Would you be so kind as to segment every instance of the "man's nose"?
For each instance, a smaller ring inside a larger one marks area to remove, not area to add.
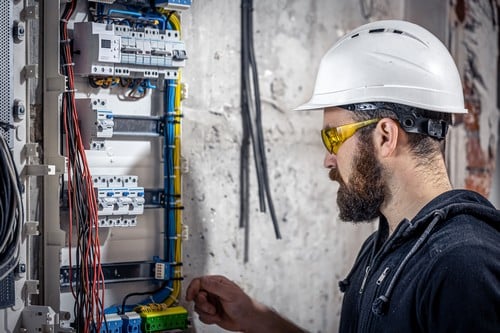
[[[324,167],[328,169],[336,168],[337,166],[337,164],[336,155],[328,152],[325,154],[324,163]]]

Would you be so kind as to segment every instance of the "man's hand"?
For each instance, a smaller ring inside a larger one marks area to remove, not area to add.
[[[241,331],[249,333],[256,332],[292,333],[305,331],[295,325],[275,312],[265,306],[260,304],[252,299],[237,285],[233,282],[222,276],[204,276],[191,281],[186,293],[186,301],[195,301],[195,310],[199,315],[200,320],[204,323],[209,324],[215,324],[227,330],[234,331]]]
[[[200,320],[207,324],[216,324],[225,329],[233,331],[246,331],[248,321],[252,320],[256,311],[256,306],[252,299],[247,295],[243,291],[240,287],[233,282],[222,276],[205,276],[192,280],[187,289],[186,297],[187,301],[195,301],[195,310],[199,315]]]

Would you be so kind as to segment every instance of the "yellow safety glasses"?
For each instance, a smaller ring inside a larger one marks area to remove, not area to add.
[[[378,122],[381,119],[379,118],[363,121],[349,124],[337,127],[324,129],[321,132],[322,140],[327,150],[332,154],[337,154],[340,147],[347,139],[354,135],[356,131],[371,124]]]

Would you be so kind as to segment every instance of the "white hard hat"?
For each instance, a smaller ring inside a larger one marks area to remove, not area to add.
[[[303,110],[322,109],[327,107],[369,102],[385,102],[402,104],[422,109],[448,113],[466,113],[461,82],[457,68],[448,50],[432,33],[413,23],[397,20],[385,20],[366,24],[354,30],[339,40],[325,55],[320,63],[312,99],[294,110]]]

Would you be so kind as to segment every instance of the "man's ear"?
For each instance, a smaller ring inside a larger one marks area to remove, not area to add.
[[[389,118],[382,118],[377,124],[376,128],[374,132],[374,140],[375,148],[378,152],[380,157],[389,157],[394,155],[396,150],[398,141],[400,134],[399,130],[400,130],[398,123],[394,120]]]

